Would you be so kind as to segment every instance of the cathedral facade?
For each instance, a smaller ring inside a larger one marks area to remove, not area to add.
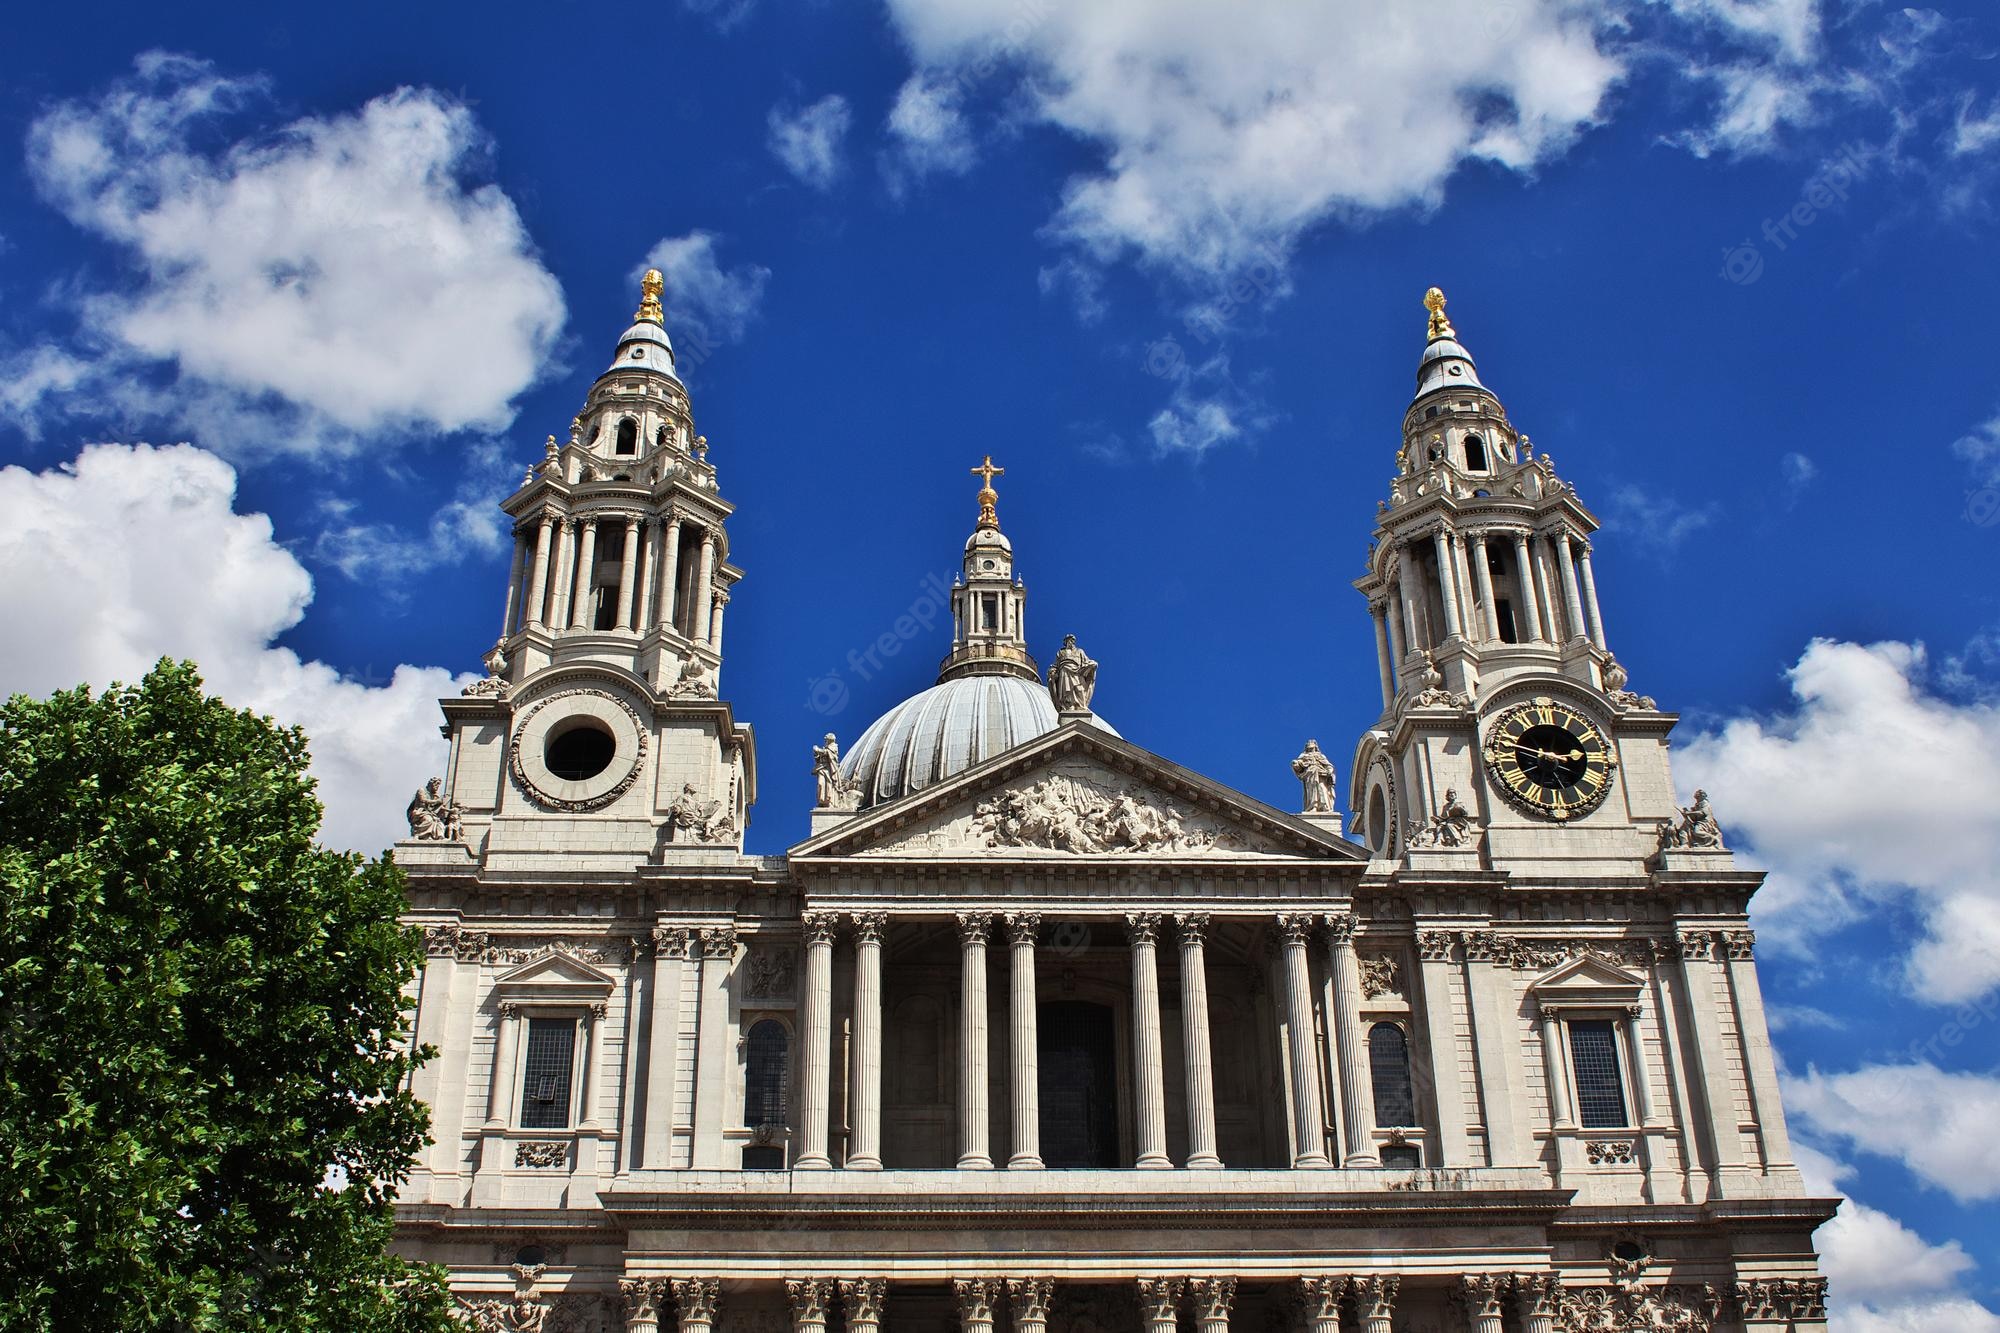
[[[395,848],[429,955],[414,992],[415,1039],[440,1053],[414,1075],[435,1136],[397,1204],[402,1252],[445,1265],[469,1327],[549,1333],[1177,1333],[1518,1333],[1820,1329],[1827,1299],[1811,1238],[1836,1201],[1807,1196],[1791,1154],[1746,912],[1761,875],[1736,866],[1704,795],[1679,808],[1668,772],[1674,714],[1634,691],[1609,649],[1590,560],[1594,517],[1487,390],[1433,290],[1416,388],[1358,589],[1374,621],[1382,711],[1355,747],[1341,810],[1334,762],[1312,741],[1294,758],[1301,808],[1281,811],[1127,742],[1092,709],[1097,666],[1071,636],[1043,668],[1029,650],[1024,593],[986,459],[937,684],[885,713],[843,753],[832,735],[816,748],[811,835],[782,856],[745,855],[741,837],[758,791],[755,740],[725,699],[723,625],[733,586],[727,503],[692,417],[650,272],[639,311],[569,429],[505,503],[516,537],[502,633],[483,679],[443,705],[449,767],[410,803],[412,837]]]

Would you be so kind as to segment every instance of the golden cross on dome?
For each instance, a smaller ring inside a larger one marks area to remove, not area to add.
[[[982,477],[982,487],[977,496],[980,505],[979,528],[996,530],[999,526],[995,509],[997,494],[992,485],[993,477],[1004,475],[1005,469],[993,464],[990,455],[986,455],[981,466],[970,469],[971,474]]]
[[[642,278],[642,301],[634,317],[635,321],[651,322],[663,325],[664,315],[660,298],[664,289],[663,274],[657,269],[647,269]]]

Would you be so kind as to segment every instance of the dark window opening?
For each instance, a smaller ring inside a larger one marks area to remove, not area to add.
[[[1585,1128],[1621,1128],[1627,1125],[1626,1113],[1618,1067],[1618,1050],[1613,1024],[1609,1020],[1573,1021],[1568,1025],[1580,1123]]]
[[[1378,1125],[1384,1127],[1410,1127],[1416,1122],[1412,1081],[1406,1035],[1396,1024],[1379,1021],[1371,1027],[1368,1038],[1371,1080],[1373,1086],[1375,1117]]]
[[[1434,405],[1426,408],[1425,415],[1425,420],[1434,419],[1439,413],[1439,408]]]
[[[575,1022],[565,1018],[533,1018],[528,1021],[528,1037],[524,1066],[521,1127],[538,1129],[567,1128],[569,1121],[571,1086],[574,1070]]]
[[[1106,1006],[1080,1001],[1049,1001],[1038,1005],[1037,1056],[1041,1148],[1047,1168],[1100,1168],[1120,1166],[1115,1045],[1112,1010]]]
[[[1422,1165],[1421,1150],[1416,1145],[1386,1145],[1381,1149],[1380,1156],[1383,1167],[1394,1169],[1419,1169]]]
[[[1520,641],[1518,635],[1513,609],[1510,602],[1505,598],[1496,600],[1496,613],[1500,631],[1500,637],[1503,642],[1515,643]]]
[[[657,428],[655,442],[656,447],[664,447],[667,440],[667,426],[663,424]]]
[[[616,742],[608,731],[593,720],[583,721],[550,738],[545,749],[545,763],[551,773],[565,781],[582,781],[596,776],[609,766],[615,754]]]
[[[785,1153],[782,1147],[771,1145],[761,1146],[751,1145],[743,1148],[741,1158],[741,1170],[781,1170],[785,1168]]]
[[[753,1025],[746,1041],[746,1087],[744,1124],[752,1129],[766,1125],[783,1126],[787,1120],[788,1086],[788,1035],[782,1023],[766,1018]],[[749,1156],[755,1149],[745,1148],[745,1166],[749,1167]],[[782,1152],[777,1164],[782,1165]]]
[[[1489,469],[1489,457],[1483,439],[1475,434],[1469,434],[1464,437],[1464,445],[1467,470],[1475,472],[1483,472]]]
[[[981,594],[981,620],[980,629],[992,632],[998,628],[999,604],[997,594]]]
[[[598,589],[598,601],[592,627],[598,631],[616,629],[617,605],[619,594],[619,585],[613,584]]]
[[[630,418],[624,418],[619,423],[616,441],[616,453],[620,455],[633,455],[637,452],[638,423]]]

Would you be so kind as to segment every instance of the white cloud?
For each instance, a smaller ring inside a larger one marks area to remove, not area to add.
[[[1621,485],[1611,491],[1606,502],[1607,525],[1657,555],[1669,555],[1691,536],[1712,524],[1720,514],[1720,507],[1713,502],[1691,507],[1654,486]]]
[[[0,362],[0,417],[12,422],[32,441],[41,436],[41,413],[46,400],[58,398],[76,388],[89,375],[91,367],[88,362],[58,347],[46,344],[30,348]]]
[[[892,188],[901,189],[910,179],[936,173],[964,174],[975,164],[976,154],[969,122],[962,108],[964,84],[956,79],[935,78],[921,73],[912,75],[900,88],[885,123],[893,146],[885,166]]]
[[[1974,96],[1968,93],[1962,99],[1957,108],[1951,141],[1952,152],[1959,155],[1976,154],[2000,142],[2000,98],[1996,98],[1983,110],[1977,110]]]
[[[122,247],[140,272],[130,289],[98,291],[81,299],[86,338],[104,373],[82,387],[119,386],[132,364],[156,364],[177,376],[172,388],[142,400],[148,409],[169,411],[182,399],[220,430],[202,437],[237,454],[320,451],[383,433],[501,428],[513,418],[512,399],[539,378],[564,317],[560,289],[540,262],[514,205],[498,187],[469,182],[489,148],[467,108],[433,91],[405,88],[374,99],[353,114],[306,118],[219,149],[205,147],[221,120],[259,97],[261,81],[221,77],[205,62],[153,52],[139,58],[135,75],[95,100],[58,103],[36,119],[28,135],[28,167],[39,191],[76,225]],[[239,423],[274,424],[259,408],[274,399],[308,416],[304,431],[253,435]]]
[[[1774,943],[1796,947],[1878,905],[1912,910],[1926,933],[1901,963],[1918,995],[1938,1003],[1966,1002],[2000,986],[2000,801],[2000,700],[1980,697],[1957,703],[1927,690],[1923,646],[1892,642],[1867,645],[1816,639],[1788,674],[1794,699],[1790,709],[1768,718],[1738,718],[1676,746],[1679,781],[1711,791],[1728,835],[1772,869],[1772,882],[1755,902],[1758,918]]]
[[[1972,469],[1976,480],[1983,485],[2000,485],[2000,416],[1996,416],[1953,443],[1953,454],[1968,463]]]
[[[659,268],[664,279],[667,326],[675,344],[676,367],[683,374],[702,363],[719,344],[740,342],[761,308],[771,270],[753,263],[725,269],[716,258],[716,236],[697,229],[682,236],[661,238],[632,275],[634,281],[645,268]]]
[[[452,497],[434,511],[421,536],[387,524],[349,520],[359,509],[351,500],[328,500],[320,506],[332,521],[313,543],[313,558],[336,568],[350,579],[375,578],[388,596],[404,602],[410,597],[408,575],[458,563],[469,555],[494,553],[504,546],[510,529],[498,503],[513,491],[520,480],[498,441],[482,440],[464,452],[465,471]]]
[[[845,97],[831,94],[797,111],[774,106],[767,116],[767,146],[780,163],[802,183],[821,191],[828,190],[842,172],[841,147],[851,121],[851,112]]]
[[[1784,1079],[1787,1109],[1823,1136],[1838,1138],[1867,1153],[1899,1160],[1921,1179],[1963,1203],[2000,1198],[2000,1147],[1994,1142],[1993,1127],[2000,1122],[2000,1078],[1942,1070],[1926,1061],[1892,1065],[1867,1065],[1846,1073],[1825,1074],[1816,1069]],[[1985,1024],[2000,1016],[1998,1012],[1982,1016]]]
[[[437,698],[456,693],[466,679],[441,669],[400,666],[381,684],[344,679],[333,668],[271,644],[299,621],[312,597],[311,576],[275,539],[268,517],[235,512],[235,471],[217,456],[191,446],[94,445],[68,466],[32,474],[19,466],[0,470],[0,617],[10,628],[0,639],[0,692],[41,694],[83,682],[136,681],[161,655],[197,661],[212,691],[237,706],[253,708],[305,729],[312,741],[312,767],[327,814],[321,838],[330,845],[373,854],[404,833],[400,815],[411,791],[440,768],[445,752],[437,733]]]

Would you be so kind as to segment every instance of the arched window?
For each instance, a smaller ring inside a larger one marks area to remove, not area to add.
[[[1416,1120],[1407,1039],[1401,1028],[1391,1022],[1378,1022],[1371,1027],[1368,1040],[1376,1123],[1382,1127],[1413,1127]]]
[[[631,456],[636,453],[638,436],[638,423],[630,417],[620,420],[616,440],[616,454]]]
[[[662,423],[656,430],[655,446],[657,448],[666,447],[668,427]]]
[[[1489,457],[1485,443],[1482,438],[1476,434],[1468,434],[1463,438],[1467,470],[1473,472],[1483,472],[1489,469]]]
[[[753,1025],[747,1039],[747,1061],[744,1124],[751,1129],[766,1125],[783,1126],[787,1120],[789,1069],[789,1038],[783,1024],[773,1019],[764,1019]]]

